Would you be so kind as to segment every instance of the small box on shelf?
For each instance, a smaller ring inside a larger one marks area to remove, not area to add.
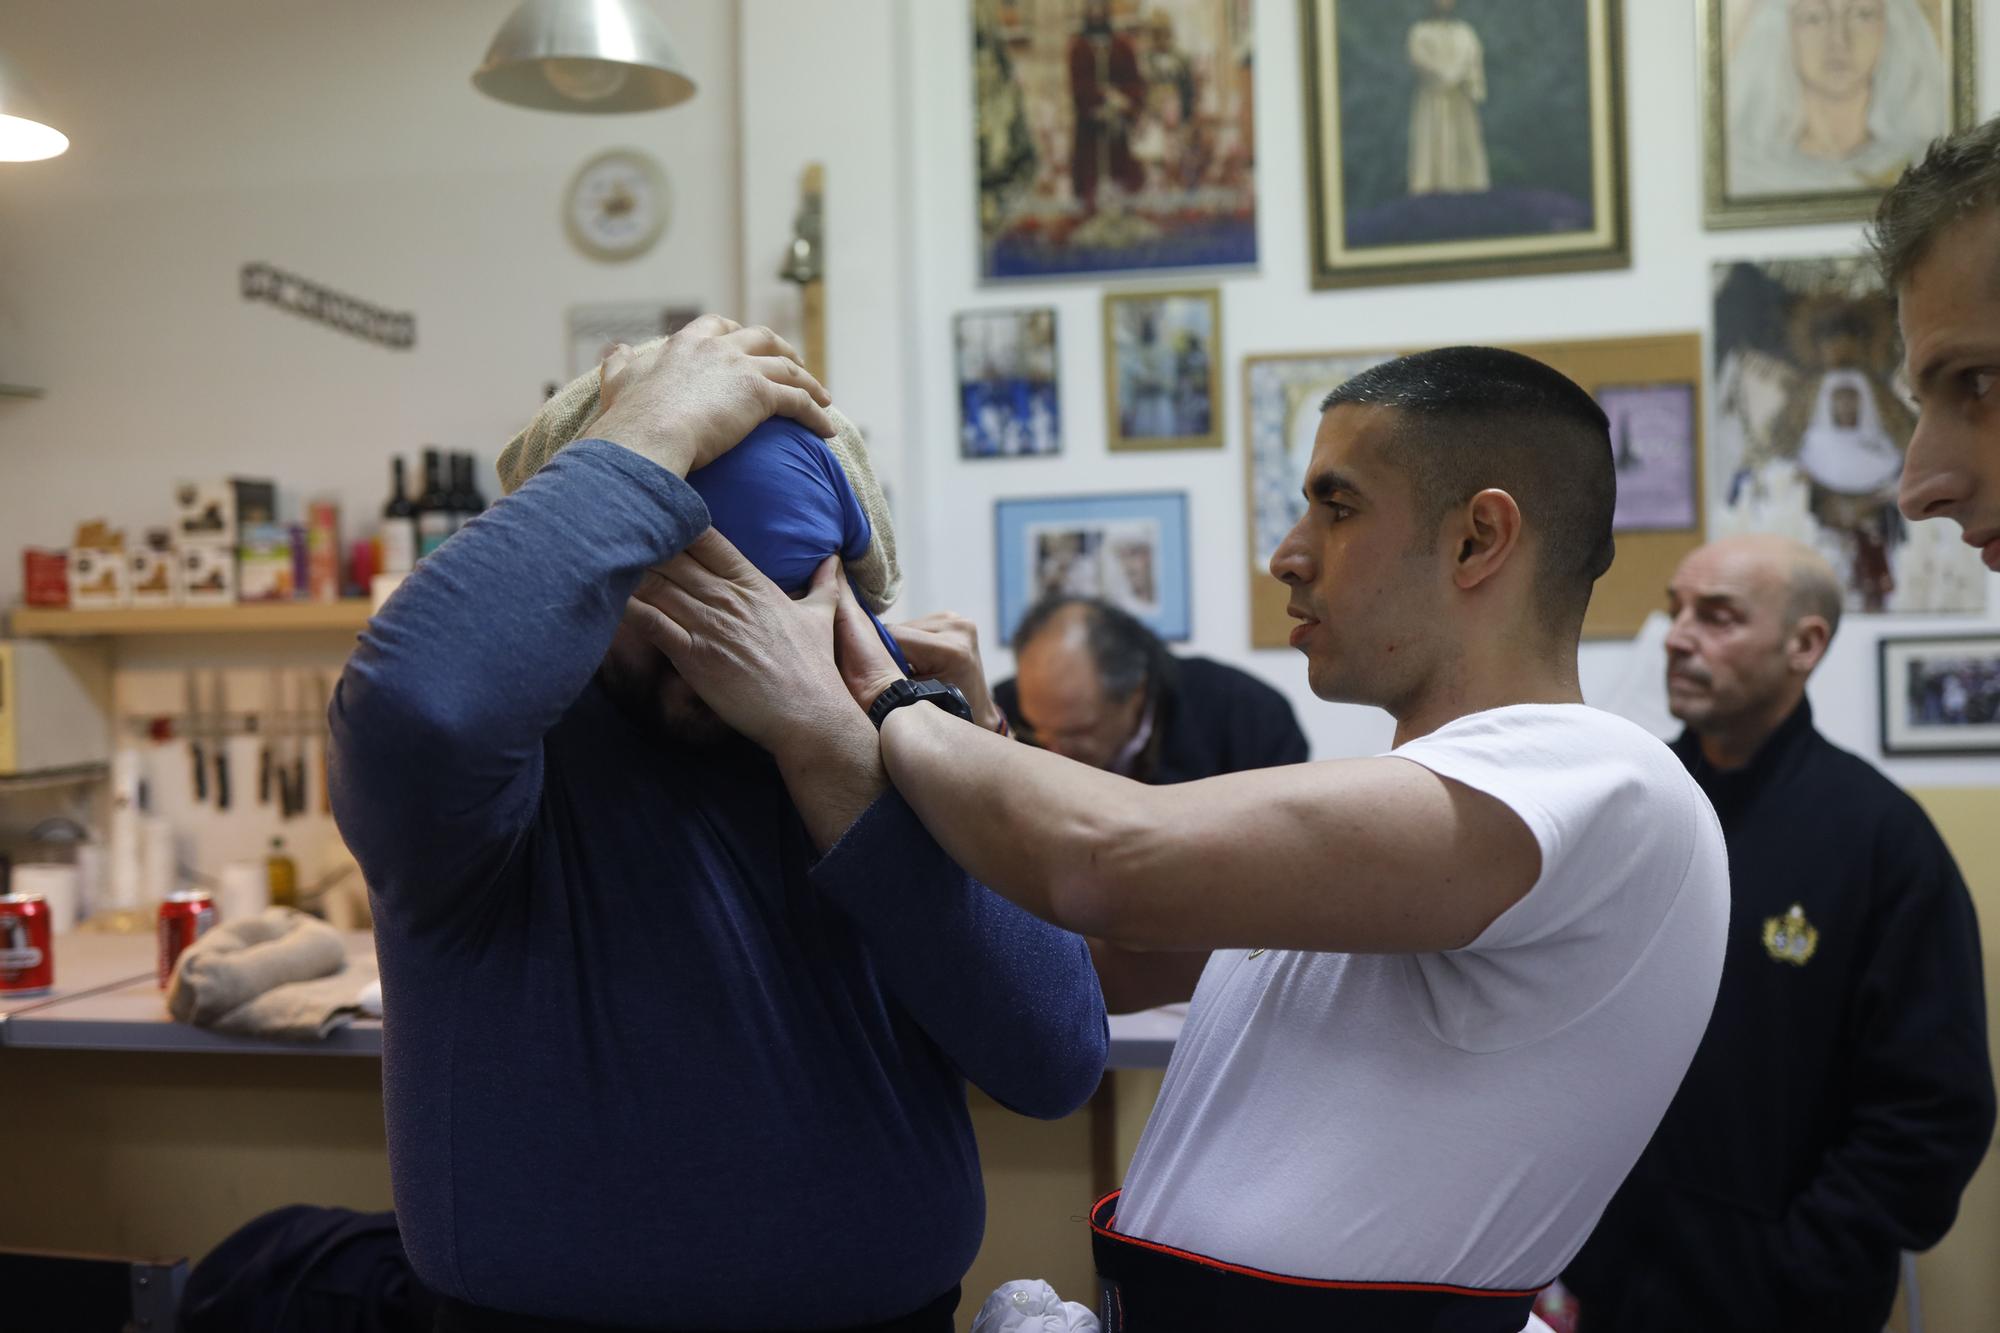
[[[23,566],[24,604],[31,608],[61,609],[69,607],[68,551],[29,547],[23,551]]]
[[[237,562],[237,601],[248,602],[289,601],[296,593],[294,544],[290,527],[275,523],[261,523],[245,528]]]
[[[80,524],[67,561],[69,604],[73,609],[111,609],[129,605],[129,576],[122,532],[111,529],[102,521]]]
[[[184,545],[194,543],[220,543],[235,547],[250,526],[276,520],[276,485],[271,480],[230,478],[180,482],[175,489],[176,509],[175,540]]]
[[[193,542],[179,545],[178,554],[181,568],[183,604],[190,607],[233,606],[237,602],[236,553],[234,545],[211,542]]]
[[[167,528],[148,529],[145,541],[128,552],[130,604],[135,607],[171,607],[181,604],[181,571]]]

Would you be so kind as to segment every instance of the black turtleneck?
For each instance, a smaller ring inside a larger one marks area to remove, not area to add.
[[[1992,1134],[1995,1115],[1976,915],[1953,858],[1918,804],[1868,764],[1823,739],[1804,701],[1743,767],[1721,771],[1707,762],[1690,732],[1672,746],[1714,805],[1729,849],[1733,913],[1721,987],[1705,1039],[1661,1127],[1566,1277],[1592,1333],[1686,1329],[1876,1333],[1884,1325],[1896,1292],[1900,1251],[1926,1249],[1944,1235]]]

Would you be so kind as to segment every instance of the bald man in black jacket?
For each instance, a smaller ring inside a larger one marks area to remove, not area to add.
[[[1834,573],[1816,553],[1780,537],[1744,537],[1712,543],[1687,557],[1670,585],[1669,704],[1688,729],[1672,746],[1714,804],[1729,850],[1733,911],[1721,988],[1705,1039],[1659,1130],[1564,1279],[1578,1301],[1579,1333],[1880,1332],[1896,1298],[1900,1251],[1930,1248],[1950,1230],[1961,1193],[1987,1150],[1995,1119],[1977,917],[1952,856],[1918,804],[1863,760],[1833,746],[1816,731],[1803,691],[1841,616],[1842,592]]]

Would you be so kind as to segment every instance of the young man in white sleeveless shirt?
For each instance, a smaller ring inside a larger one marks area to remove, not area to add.
[[[1139,1332],[1296,1327],[1510,1333],[1530,1325],[1529,1302],[1573,1257],[1658,1124],[1700,1041],[1717,991],[1728,911],[1726,854],[1713,810],[1664,743],[1580,701],[1575,650],[1592,583],[1610,565],[1614,472],[1605,415],[1582,389],[1529,357],[1456,347],[1387,362],[1329,394],[1305,485],[1307,511],[1274,556],[1317,696],[1384,707],[1396,718],[1395,748],[1382,757],[1302,764],[1153,789],[979,731],[936,707],[876,707],[886,770],[939,842],[973,875],[1044,918],[1137,951],[1215,949],[1121,1194],[1099,1203],[1092,1220],[1107,1330]],[[838,625],[840,670],[856,701],[869,706],[899,677],[853,607]],[[760,706],[743,670],[717,658],[681,667],[720,711]],[[736,595],[716,574],[685,558],[669,571],[684,621]],[[1112,997],[1113,1007],[1174,999],[1166,968],[1156,994]]]

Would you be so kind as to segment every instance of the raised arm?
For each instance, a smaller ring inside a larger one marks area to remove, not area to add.
[[[608,647],[628,597],[646,567],[674,555],[709,524],[705,506],[681,478],[725,450],[776,410],[831,434],[820,388],[773,335],[709,317],[649,352],[621,352],[607,364],[595,440],[579,443],[424,561],[373,620],[345,670],[331,705],[333,799],[342,832],[385,900],[441,895],[492,868],[532,812],[540,789],[541,739],[584,688]]]

